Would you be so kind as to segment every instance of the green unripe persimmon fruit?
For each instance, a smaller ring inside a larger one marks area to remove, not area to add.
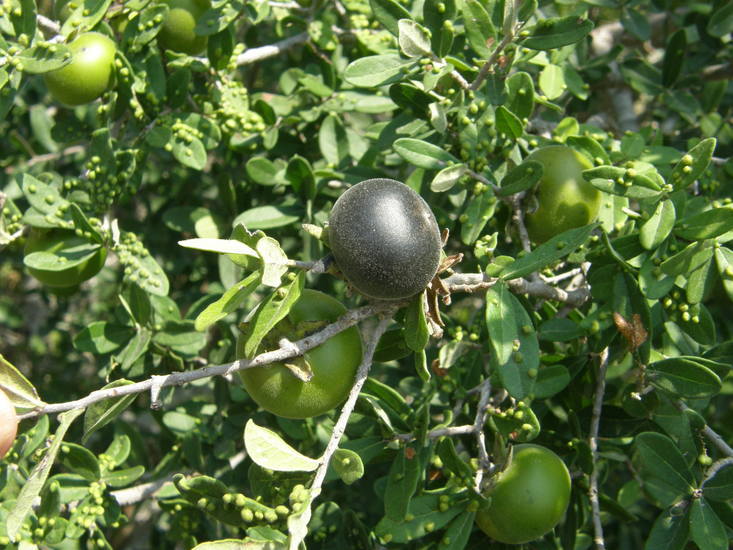
[[[17,434],[18,418],[14,406],[7,395],[0,389],[0,460],[4,457],[13,444]]]
[[[72,56],[71,61],[66,65],[58,69],[45,74],[44,79],[49,90],[55,99],[69,106],[75,106],[88,103],[100,97],[109,87],[112,81],[114,70],[114,59],[116,51],[115,43],[108,37],[98,32],[87,32],[80,35],[68,45]]]
[[[500,542],[511,544],[522,544],[539,538],[554,528],[563,517],[568,506],[571,489],[571,482],[568,470],[563,461],[551,450],[535,444],[514,445],[512,459],[508,467],[497,475],[493,486],[487,491],[486,496],[490,498],[490,503],[478,511],[475,520],[480,529],[493,539]]]
[[[203,13],[210,8],[210,2],[206,0],[162,0],[170,7],[158,36],[158,42],[161,48],[192,55],[200,53],[206,46],[208,37],[195,34],[195,28]]]
[[[74,291],[80,283],[96,275],[103,268],[107,255],[107,250],[103,245],[90,257],[65,269],[57,270],[45,270],[30,266],[26,259],[26,267],[31,275],[46,286],[58,291],[65,289]],[[77,247],[88,245],[88,241],[75,235],[72,231],[59,229],[45,230],[33,228],[26,242],[24,253],[25,257],[37,252],[45,252],[56,254],[61,251],[70,252]]]
[[[565,145],[551,145],[539,149],[531,153],[526,160],[536,161],[542,164],[544,172],[536,190],[538,206],[534,212],[527,212],[526,223],[530,238],[537,243],[545,242],[554,236],[568,230],[586,225],[596,220],[601,206],[602,193],[583,178],[582,172],[593,167],[592,162],[580,153]]]
[[[263,409],[285,418],[306,418],[320,415],[340,405],[346,398],[354,383],[356,372],[362,357],[362,349],[360,335],[356,327],[351,327],[337,334],[303,355],[314,375],[308,382],[301,380],[282,363],[250,368],[239,371],[245,390]],[[321,292],[310,289],[304,289],[284,320],[277,324],[270,335],[274,343],[283,336],[293,340],[305,337],[308,333],[334,321],[346,312],[346,308],[337,300]],[[237,358],[244,358],[244,338],[240,337],[237,342]]]

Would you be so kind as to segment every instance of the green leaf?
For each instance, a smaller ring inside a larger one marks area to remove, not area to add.
[[[465,0],[462,7],[466,36],[471,47],[480,57],[488,58],[491,54],[491,49],[488,44],[496,38],[496,30],[484,6],[477,0]]]
[[[436,453],[441,459],[446,469],[455,475],[464,482],[468,482],[473,476],[473,471],[470,465],[459,456],[457,452],[452,438],[448,437],[443,437],[438,442],[436,449]]]
[[[396,37],[399,33],[399,20],[406,19],[411,19],[410,13],[402,6],[397,2],[393,0],[369,0],[369,2],[373,15],[380,24]]]
[[[681,219],[677,224],[675,228],[675,233],[682,238],[689,240],[699,240],[717,237],[733,230],[733,208],[725,207],[713,208],[695,215]]]
[[[717,268],[725,290],[729,298],[733,301],[733,250],[721,246],[721,247],[715,249],[715,256]]]
[[[364,467],[360,455],[353,451],[346,449],[337,449],[334,453],[331,464],[344,483],[350,485],[361,478],[364,474]]]
[[[513,74],[506,80],[505,85],[509,100],[506,106],[512,112],[520,119],[529,118],[533,112],[535,91],[533,81],[530,75],[525,72],[518,72]]]
[[[552,64],[547,64],[540,73],[539,78],[539,85],[542,92],[551,100],[555,99],[561,96],[567,87],[565,81],[563,69],[559,66]]]
[[[302,471],[313,471],[319,466],[320,462],[303,455],[291,447],[276,433],[271,430],[257,425],[251,418],[246,424],[244,432],[244,444],[250,458],[261,467],[277,471],[291,472]]]
[[[652,179],[632,169],[625,169],[613,166],[601,166],[583,171],[583,177],[595,187],[607,193],[634,199],[646,199],[661,196],[662,191],[659,185]]]
[[[557,235],[509,265],[499,274],[505,281],[525,276],[531,273],[538,271],[573,252],[588,239],[593,231],[597,228],[599,224],[591,224],[586,226],[569,230]]]
[[[708,167],[712,158],[716,145],[716,138],[711,137],[702,140],[697,144],[676,164],[668,181],[673,185],[676,190],[683,189],[693,183]]]
[[[82,413],[84,409],[73,409],[58,416],[60,424],[49,447],[43,457],[33,469],[24,484],[16,500],[7,517],[6,527],[7,535],[11,541],[17,541],[21,528],[32,508],[35,500],[39,496],[55,460],[67,431],[75,419]]]
[[[685,510],[684,513],[679,513],[673,508],[668,508],[659,515],[655,521],[645,543],[644,550],[684,550],[689,539],[689,510]]]
[[[523,125],[521,120],[517,116],[501,104],[495,111],[497,131],[502,132],[512,139],[516,139],[522,136],[523,130]]]
[[[395,54],[385,54],[381,55],[369,56],[359,58],[350,63],[346,68],[344,72],[344,79],[354,86],[366,88],[372,88],[382,86],[396,81],[400,79],[404,70],[415,63],[413,59],[406,60]]]
[[[662,82],[665,87],[669,87],[673,85],[677,79],[682,68],[687,47],[686,33],[685,29],[679,29],[670,36],[665,49],[662,72]]]
[[[44,406],[45,404],[40,398],[35,388],[25,376],[4,357],[0,353],[0,390],[4,392],[16,408],[22,413]]]
[[[496,208],[497,202],[492,192],[484,192],[477,196],[474,196],[466,202],[468,203],[464,213],[467,217],[467,221],[461,225],[461,240],[464,244],[469,245],[473,244],[479,237],[494,213]]]
[[[440,550],[463,550],[466,546],[471,535],[475,519],[476,512],[464,511],[452,520],[445,530],[441,539]]]
[[[668,275],[676,276],[688,274],[702,266],[712,258],[714,251],[709,242],[702,241],[692,243],[679,252],[665,260],[660,266],[662,272]]]
[[[304,273],[300,272],[292,282],[276,290],[260,304],[253,317],[247,324],[243,333],[245,358],[253,358],[262,340],[288,313],[291,307],[300,296],[305,280]]]
[[[206,335],[196,330],[194,321],[190,320],[167,320],[162,326],[153,336],[153,342],[160,346],[167,347],[177,353],[187,357],[195,356],[206,344]]]
[[[399,449],[397,455],[390,468],[385,489],[384,502],[386,517],[396,522],[400,522],[404,520],[421,475],[423,466],[420,457],[420,452],[409,446],[404,449]],[[408,459],[408,449],[414,451]]]
[[[542,178],[544,171],[543,165],[540,162],[528,160],[510,170],[504,177],[501,182],[501,188],[497,191],[496,195],[500,197],[506,197],[529,189],[535,186]]]
[[[467,168],[465,164],[454,164],[446,167],[436,174],[430,185],[430,189],[434,192],[444,192],[450,190],[461,178],[466,172]]]
[[[636,436],[635,445],[635,458],[638,464],[645,488],[658,500],[664,505],[670,505],[678,501],[680,497],[690,495],[694,487],[694,477],[676,444],[668,436],[655,432],[644,432]]]
[[[139,465],[120,470],[116,470],[111,472],[108,471],[103,473],[101,480],[111,487],[128,487],[145,474],[146,470],[144,466]]]
[[[37,46],[33,46],[23,50],[15,56],[14,60],[17,64],[16,67],[21,68],[23,72],[29,74],[40,74],[50,72],[60,68],[71,61],[69,48],[62,44],[54,44],[54,52],[49,48]]]
[[[452,519],[463,511],[463,507],[455,505],[449,507],[444,511],[440,511],[439,494],[426,494],[413,497],[408,508],[409,521],[403,517],[398,520],[394,520],[389,517],[385,517],[376,525],[375,534],[382,539],[387,535],[392,544],[407,543],[425,536],[435,530],[439,530],[449,523]]]
[[[560,364],[554,364],[546,366],[540,366],[537,379],[533,390],[534,394],[537,399],[544,399],[555,395],[567,387],[571,379],[570,373],[566,367]]]
[[[117,397],[113,397],[99,401],[89,406],[85,413],[84,420],[84,431],[82,437],[82,442],[86,443],[91,435],[117,418],[123,412],[136,400],[137,393]],[[133,382],[123,379],[118,379],[102,387],[101,390],[108,390],[133,384]]]
[[[270,186],[286,183],[282,170],[271,161],[264,157],[252,157],[246,162],[245,169],[247,174],[252,180],[261,185]]]
[[[733,458],[729,457],[714,465],[711,470],[715,471],[705,479],[702,485],[703,496],[707,499],[714,501],[724,502],[733,499]]]
[[[487,291],[485,316],[489,337],[489,346],[492,352],[490,362],[493,371],[498,373],[504,387],[514,399],[521,399],[532,392],[539,365],[539,346],[537,333],[525,308],[509,290],[508,286],[503,281],[499,281]]]
[[[45,183],[25,172],[19,180],[19,184],[25,197],[34,209],[57,220],[59,211],[68,208],[70,204],[66,199],[62,198],[56,185]],[[56,222],[55,226],[62,225]]]
[[[247,277],[230,288],[217,300],[205,308],[197,317],[195,321],[195,328],[199,331],[203,331],[240,307],[246,299],[257,287],[260,281],[260,272],[254,272]]]
[[[262,284],[271,287],[276,288],[280,286],[282,281],[282,277],[288,270],[287,263],[288,259],[277,240],[271,237],[265,236],[258,240],[256,247],[257,251],[261,258],[263,263],[263,268],[261,280]]]
[[[690,514],[690,533],[692,541],[697,545],[700,550],[729,550],[728,538],[724,524],[707,502],[705,498],[693,499]]]
[[[99,480],[101,475],[99,463],[97,459],[93,453],[84,447],[70,442],[64,442],[61,447],[61,451],[59,457],[59,462],[66,468],[76,474],[91,482]]]
[[[245,211],[238,215],[231,224],[235,226],[241,224],[249,230],[266,229],[270,229],[288,226],[300,221],[302,216],[302,211],[299,207],[293,206],[288,206],[266,205],[252,208]]]
[[[541,20],[533,27],[529,29],[530,35],[521,44],[525,47],[538,50],[549,50],[576,43],[581,40],[590,33],[594,26],[593,21],[580,19],[576,16],[549,18]]]
[[[647,368],[652,378],[652,384],[681,397],[694,398],[706,397],[719,393],[722,387],[722,383],[719,377],[710,369],[696,362],[677,357],[673,357],[652,363]]]
[[[722,2],[717,9],[707,20],[707,32],[712,35],[721,38],[730,33],[733,32],[733,5],[726,2]]]
[[[395,151],[408,162],[420,168],[431,169],[440,169],[451,163],[460,163],[452,154],[437,146],[421,140],[410,138],[400,138],[395,141],[393,145]]]
[[[640,228],[640,242],[645,249],[650,250],[654,250],[668,237],[671,232],[676,220],[676,213],[674,204],[670,199],[665,199],[658,203],[653,214]]]
[[[400,19],[398,22],[398,42],[403,53],[408,57],[416,57],[429,56],[431,53],[431,42],[429,32],[420,24],[410,19]]]
[[[128,342],[135,332],[132,327],[110,323],[103,321],[97,321],[86,326],[74,337],[73,344],[76,349],[83,352],[87,352],[95,354],[103,354],[112,352]]]
[[[61,30],[62,35],[67,36],[75,31],[82,31],[91,29],[97,25],[104,17],[113,0],[84,0],[78,4],[81,5],[75,9],[64,23]]]
[[[413,298],[407,308],[405,315],[404,328],[405,326],[405,340],[410,349],[417,352],[422,350],[427,346],[429,339],[428,327],[424,309],[424,291]]]
[[[330,164],[337,166],[349,156],[349,146],[346,131],[342,123],[336,116],[328,115],[322,122],[318,137],[320,149],[323,156]]]
[[[583,331],[576,322],[566,318],[556,317],[541,323],[539,329],[539,336],[540,340],[554,342],[563,342],[573,340],[581,336]]]
[[[317,194],[317,190],[315,178],[312,167],[308,160],[298,155],[294,155],[289,161],[285,172],[285,178],[296,191],[307,199],[314,199]]]

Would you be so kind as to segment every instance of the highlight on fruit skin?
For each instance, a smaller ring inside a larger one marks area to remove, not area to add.
[[[14,406],[5,392],[0,389],[0,459],[4,458],[7,453],[14,443],[17,433],[18,422],[19,422]]]
[[[376,178],[363,181],[344,192],[337,200],[330,213],[328,231],[329,244],[337,266],[352,286],[367,297],[389,300],[404,299],[421,292],[435,275],[439,265],[442,245],[440,233],[435,217],[425,200],[408,186],[398,181],[385,178]]]

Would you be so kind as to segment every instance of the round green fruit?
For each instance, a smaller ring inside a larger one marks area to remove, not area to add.
[[[4,457],[14,442],[17,434],[18,418],[14,406],[7,395],[0,389],[0,460]]]
[[[68,45],[72,56],[68,64],[58,69],[45,74],[44,79],[49,90],[56,100],[70,106],[75,106],[88,103],[100,97],[109,87],[113,77],[116,48],[115,43],[105,35],[95,32],[88,32],[80,35]]]
[[[158,36],[158,42],[161,48],[192,55],[200,53],[205,47],[207,42],[207,37],[196,35],[195,30],[197,23],[205,11],[209,9],[211,3],[207,0],[166,0],[162,2],[170,7]]]
[[[571,484],[569,473],[564,463],[555,453],[544,447],[532,444],[522,444],[513,446],[513,456],[511,462],[506,469],[498,474],[493,485],[485,495],[490,498],[490,503],[479,510],[476,516],[476,522],[480,529],[497,541],[510,544],[521,544],[537,539],[553,529],[563,517],[569,503]]]
[[[421,292],[435,275],[439,264],[442,245],[440,232],[434,216],[428,204],[408,186],[395,180],[378,178],[364,181],[350,188],[339,197],[330,213],[328,232],[329,244],[337,266],[355,289],[369,297],[388,300],[403,299]]]
[[[336,407],[344,401],[353,385],[357,369],[361,361],[362,353],[360,334],[356,327],[352,327],[335,335],[322,344],[305,353],[303,357],[309,365],[313,375],[309,382],[305,382],[296,377],[288,367],[281,363],[238,371],[247,393],[264,409],[285,418],[307,418],[322,414]],[[346,312],[346,308],[337,300],[319,291],[304,289],[284,320],[277,325],[269,336],[274,343],[283,337],[295,340],[306,336],[309,331],[320,329],[320,324],[333,322]],[[237,343],[237,358],[244,358],[244,339],[240,337]]]
[[[60,270],[46,270],[29,266],[27,258],[32,254],[38,252],[46,252],[55,254],[61,251],[70,252],[73,248],[90,244],[87,240],[77,236],[72,231],[56,229],[48,231],[34,228],[27,239],[24,254],[26,258],[26,266],[30,274],[42,283],[52,289],[62,290],[67,289],[72,291],[76,289],[80,283],[96,275],[103,268],[107,254],[107,249],[102,246],[91,256],[80,263],[75,264],[68,268]]]
[[[543,165],[544,172],[536,191],[538,206],[536,210],[526,215],[526,224],[530,238],[537,243],[545,242],[554,236],[568,230],[586,225],[596,220],[601,205],[602,193],[583,178],[582,172],[593,167],[592,163],[583,155],[565,145],[550,145],[537,150],[530,154],[526,160],[537,161]]]

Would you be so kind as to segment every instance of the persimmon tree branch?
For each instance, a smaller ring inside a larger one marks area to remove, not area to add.
[[[343,406],[324,452],[320,459],[320,464],[316,471],[310,490],[309,498],[301,515],[297,520],[302,527],[306,527],[310,520],[312,503],[320,494],[328,469],[330,461],[337,448],[346,428],[349,418],[355,407],[359,393],[369,374],[378,341],[387,329],[393,315],[397,308],[393,306],[384,311],[383,317],[366,340],[362,361],[358,368],[354,384]],[[289,546],[290,550],[297,550],[306,534],[308,529],[298,529],[295,534],[291,531]]]
[[[569,291],[552,286],[540,280],[531,281],[521,278],[505,281],[512,291],[519,294],[524,294],[543,299],[559,301],[573,307],[579,307],[587,301],[590,295],[587,287],[583,287]],[[445,278],[444,283],[451,292],[466,292],[470,293],[485,290],[496,284],[499,279],[482,273],[462,274],[458,273]]]
[[[594,542],[596,550],[605,550],[605,545],[600,513],[600,506],[598,490],[598,436],[602,407],[605,391],[605,380],[609,353],[606,347],[598,356],[598,363],[597,377],[589,435],[589,444],[592,460],[592,469],[589,482],[588,494],[591,505],[594,530]]]
[[[237,66],[242,66],[258,62],[280,54],[289,49],[295,46],[306,42],[309,38],[308,32],[303,32],[287,38],[273,44],[249,49],[238,56],[236,62]]]
[[[262,353],[251,359],[243,359],[224,364],[208,366],[194,370],[153,377],[144,381],[118,387],[95,391],[83,398],[63,403],[49,404],[19,416],[20,419],[30,418],[86,407],[103,400],[155,390],[156,392],[163,388],[183,385],[201,379],[216,376],[226,376],[243,369],[267,365],[300,355],[324,342],[335,335],[367,318],[395,307],[393,303],[382,302],[348,311],[336,321],[317,332],[294,342],[289,342],[275,350]]]

